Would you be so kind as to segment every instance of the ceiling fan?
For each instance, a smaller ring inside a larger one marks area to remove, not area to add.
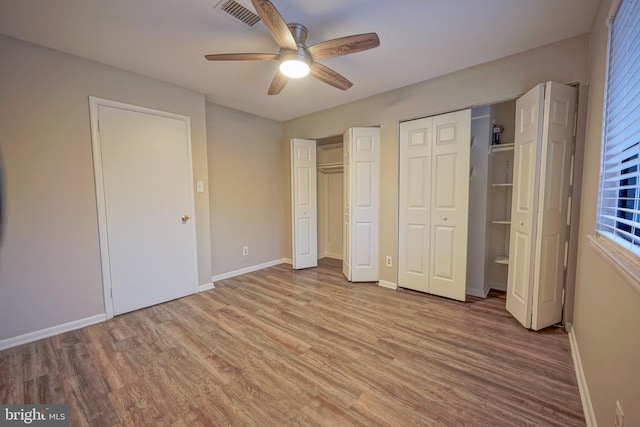
[[[251,0],[259,16],[281,49],[278,54],[262,53],[245,53],[215,54],[205,55],[206,59],[212,61],[257,60],[280,60],[279,70],[273,79],[268,91],[268,95],[276,95],[280,93],[288,81],[286,77],[295,78],[305,77],[309,73],[316,78],[332,86],[345,91],[353,85],[349,80],[333,70],[316,61],[349,54],[374,48],[380,45],[379,39],[376,33],[369,33],[342,37],[313,45],[308,47],[306,41],[308,31],[304,25],[296,23],[287,24],[272,3],[267,0]]]

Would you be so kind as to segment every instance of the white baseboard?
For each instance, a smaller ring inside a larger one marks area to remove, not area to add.
[[[343,259],[342,254],[338,254],[330,253],[326,252],[328,253],[323,253],[319,255],[319,259],[325,258],[329,258],[334,259],[341,260]]]
[[[488,284],[489,289],[493,289],[495,290],[507,292],[507,283],[491,282]]]
[[[207,283],[200,285],[199,284],[198,292],[201,292],[206,291],[212,289],[216,288],[215,287],[213,282],[209,282],[211,283]]]
[[[10,338],[0,340],[0,350],[6,349],[33,342],[59,334],[106,321],[106,314],[99,314],[82,319],[54,326],[36,331]]]
[[[381,287],[397,290],[398,286],[397,283],[390,282],[382,280],[378,280],[378,285]]]
[[[490,292],[490,289],[491,288],[487,287],[483,289],[473,288],[467,288],[466,290],[466,294],[469,295],[478,297],[482,298],[486,298],[489,292]]]
[[[255,265],[232,271],[212,276],[212,282],[214,282],[234,277],[256,271],[266,268],[285,263],[291,264],[291,260],[283,258],[284,259],[275,260]]]
[[[575,333],[575,328],[572,327],[568,333],[574,365],[581,399],[586,422],[587,427],[597,427],[597,422],[591,400],[582,364]]]

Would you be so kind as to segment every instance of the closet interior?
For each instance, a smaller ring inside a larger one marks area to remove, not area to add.
[[[506,291],[507,287],[511,225],[510,219],[513,188],[513,172],[516,100],[473,108],[471,112],[471,138],[469,204],[469,222],[467,272],[467,294],[485,298],[490,289]]]
[[[343,192],[344,165],[343,160],[343,136],[339,135],[317,140],[317,196],[318,218],[318,258],[326,257],[343,260],[343,219],[342,215],[344,203]]]

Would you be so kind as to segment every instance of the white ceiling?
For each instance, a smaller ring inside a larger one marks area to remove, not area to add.
[[[391,90],[588,32],[600,0],[271,0],[286,21],[303,23],[309,30],[308,45],[347,35],[377,31],[381,42],[380,48],[321,61],[353,82],[355,86],[343,92],[310,77],[289,82],[280,95],[268,97],[267,90],[277,68],[277,62],[208,62],[202,56],[211,53],[255,52],[278,53],[278,47],[262,23],[250,29],[213,8],[220,0],[0,0],[0,33],[173,83],[205,94],[208,101],[272,119],[282,121]],[[249,0],[237,0],[249,5]]]

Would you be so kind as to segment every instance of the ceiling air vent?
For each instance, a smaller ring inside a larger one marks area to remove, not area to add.
[[[222,0],[215,8],[219,9],[226,14],[232,17],[248,26],[252,28],[256,24],[261,20],[259,16],[251,10],[246,7],[240,3],[234,0]]]

